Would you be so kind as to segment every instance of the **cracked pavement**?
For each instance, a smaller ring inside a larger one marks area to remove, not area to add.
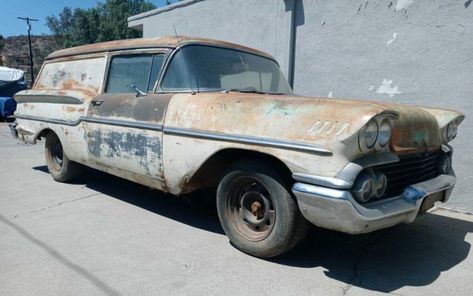
[[[0,123],[0,286],[1,295],[338,295],[379,295],[383,294],[404,295],[471,295],[473,288],[473,254],[471,250],[473,239],[473,216],[455,211],[459,209],[471,209],[470,201],[463,196],[461,200],[469,201],[452,211],[440,208],[432,213],[419,217],[415,223],[359,236],[354,236],[312,228],[307,239],[298,247],[284,256],[271,260],[262,260],[243,254],[232,247],[223,233],[214,210],[190,203],[106,174],[91,170],[75,184],[62,184],[53,181],[45,168],[42,142],[34,146],[19,143],[11,137],[5,125]],[[452,201],[458,197],[454,191]]]

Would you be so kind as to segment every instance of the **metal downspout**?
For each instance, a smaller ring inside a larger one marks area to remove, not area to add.
[[[297,3],[300,0],[284,0],[286,3],[286,10],[291,12],[289,32],[289,49],[288,72],[287,76],[289,85],[294,89],[294,83],[295,61],[296,37],[296,17],[297,17],[296,13]]]

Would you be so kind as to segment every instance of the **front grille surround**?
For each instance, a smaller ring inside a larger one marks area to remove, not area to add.
[[[445,154],[440,149],[434,151],[405,155],[401,155],[399,162],[373,167],[374,171],[380,172],[385,174],[388,179],[386,193],[380,198],[382,199],[400,195],[408,185],[410,185],[429,180],[434,178],[441,174],[440,165]]]

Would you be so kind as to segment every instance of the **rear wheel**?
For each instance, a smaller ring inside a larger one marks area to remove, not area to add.
[[[45,154],[47,166],[50,173],[54,180],[61,182],[67,182],[71,181],[80,175],[81,170],[81,166],[79,164],[72,161],[68,158],[64,152],[63,147],[59,139],[56,134],[51,132],[46,135],[45,148]]]
[[[294,198],[281,178],[268,167],[264,165],[257,165],[245,162],[229,169],[220,182],[217,192],[217,207],[220,221],[225,232],[234,246],[246,253],[259,257],[272,257],[282,254],[296,245],[304,238],[308,226],[307,222],[302,216]]]

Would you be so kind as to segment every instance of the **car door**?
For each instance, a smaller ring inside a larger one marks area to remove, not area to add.
[[[164,182],[162,156],[162,132],[164,113],[172,95],[166,94],[155,94],[154,91],[168,52],[164,50],[149,52],[123,52],[111,54],[109,58],[106,81],[103,93],[92,100],[89,107],[85,125],[89,157],[90,161],[97,167],[138,182],[144,178],[148,183],[153,182],[153,187],[164,187]]]

